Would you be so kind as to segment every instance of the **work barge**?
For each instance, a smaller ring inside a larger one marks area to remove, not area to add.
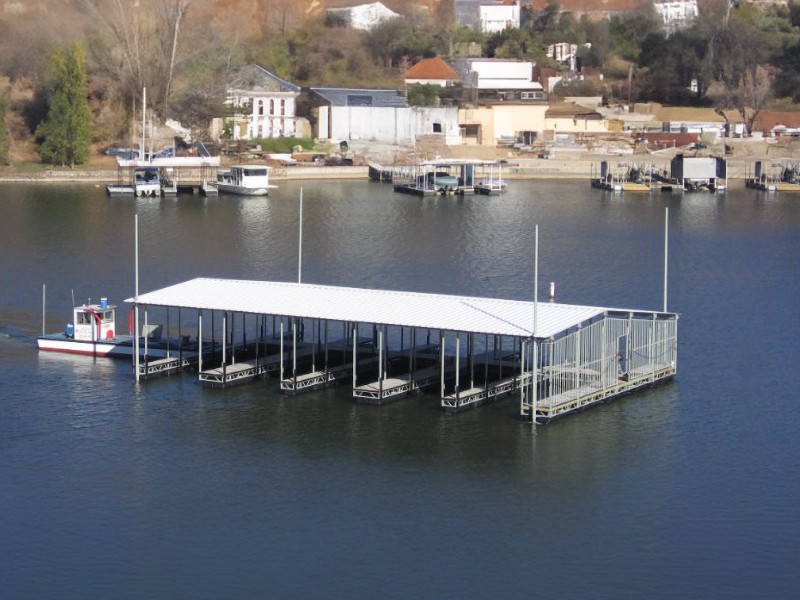
[[[198,278],[127,299],[133,306],[137,330],[143,315],[145,328],[152,329],[153,318],[166,318],[169,337],[169,323],[177,323],[184,353],[193,347],[191,362],[161,355],[151,360],[146,349],[137,348],[133,355],[136,379],[194,368],[202,385],[224,387],[270,377],[289,395],[340,382],[349,383],[354,401],[382,405],[412,393],[438,394],[441,409],[453,414],[505,396],[518,397],[521,417],[541,423],[609,401],[624,394],[671,379],[677,372],[677,313],[563,304],[281,282]]]

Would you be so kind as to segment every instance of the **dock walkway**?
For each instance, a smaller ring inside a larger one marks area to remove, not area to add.
[[[663,365],[632,370],[627,373],[627,379],[618,379],[613,385],[602,387],[595,384],[586,384],[561,393],[543,398],[537,402],[537,416],[549,420],[568,413],[586,408],[616,396],[627,393],[644,386],[651,385],[672,376],[676,373],[675,365]]]
[[[412,374],[406,374],[395,377],[389,377],[367,384],[353,387],[353,397],[360,402],[370,404],[382,404],[390,400],[396,399],[405,394],[428,387],[439,380],[439,367],[430,367],[418,371]]]
[[[457,391],[441,398],[441,406],[447,413],[455,413],[465,409],[475,407],[511,392],[522,386],[531,384],[532,376],[529,372],[522,375],[517,375],[492,382],[483,387],[474,387],[461,391]]]

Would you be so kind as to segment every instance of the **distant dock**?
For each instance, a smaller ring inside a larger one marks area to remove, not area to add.
[[[395,192],[419,196],[454,195],[471,195],[475,194],[496,195],[505,193],[507,185],[503,177],[503,164],[498,161],[463,159],[438,159],[411,165],[399,165],[385,166],[374,163],[369,165],[368,177],[373,181],[393,184]]]
[[[215,184],[220,163],[220,156],[210,156],[206,157],[181,157],[157,158],[150,160],[136,160],[118,159],[117,181],[107,185],[106,191],[109,196],[159,197],[186,193],[210,196],[219,194]]]

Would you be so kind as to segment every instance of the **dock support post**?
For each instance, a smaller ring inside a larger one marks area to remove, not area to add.
[[[455,378],[455,391],[456,405],[458,408],[460,404],[459,399],[460,401],[460,336],[461,335],[457,334],[455,347],[456,351]]]
[[[169,307],[167,307],[167,311],[166,320],[167,331],[166,352],[167,358],[171,358],[170,352],[171,348],[170,341],[171,332],[170,325],[170,314]]]
[[[485,335],[484,354],[484,388],[488,390],[489,374],[489,335],[487,334]]]
[[[292,344],[292,376],[294,388],[292,389],[297,389],[296,383],[297,371],[297,323],[296,319],[292,319],[292,337],[293,335]]]
[[[279,350],[280,354],[280,380],[283,381],[284,379],[284,323],[282,318],[280,324]]]
[[[223,312],[223,333],[222,338],[223,342],[222,351],[222,362],[223,384],[224,385],[226,381],[226,366],[227,358],[226,354],[227,348],[227,312]]]
[[[379,347],[378,364],[379,386],[379,397],[382,401],[383,382],[383,378],[384,373],[383,368],[383,330],[378,328],[378,339]]]
[[[445,396],[445,353],[446,343],[445,336],[440,334],[440,346],[439,350],[440,366],[440,395],[443,399]]]
[[[139,281],[139,255],[138,248],[139,244],[138,235],[138,214],[134,216],[135,224],[135,240],[134,244],[135,266],[135,284],[134,307],[134,358],[135,380],[138,384],[140,378],[139,367],[139,307],[138,303]]]
[[[525,369],[525,364],[527,357],[526,352],[527,350],[525,341],[521,339],[520,350],[520,401],[523,405],[525,401],[527,387],[524,383]]]
[[[202,311],[198,309],[198,372],[202,372],[203,345],[202,340]]]
[[[352,370],[353,388],[355,388],[357,384],[357,377],[358,357],[357,352],[358,340],[358,336],[357,323],[355,323],[352,330],[352,337],[353,341],[352,354],[353,359],[352,362]]]

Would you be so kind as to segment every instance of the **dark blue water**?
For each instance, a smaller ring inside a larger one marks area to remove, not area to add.
[[[798,424],[800,198],[733,189],[725,196],[605,196],[582,182],[515,182],[506,197],[421,199],[392,194],[390,187],[362,182],[286,183],[269,199],[181,197],[177,199],[108,199],[100,187],[0,186],[0,596],[13,599],[162,598],[784,598],[796,596],[800,530]],[[561,302],[648,309],[662,308],[664,206],[670,209],[670,309],[680,313],[679,375],[673,382],[537,429],[518,420],[515,397],[459,416],[442,415],[433,396],[418,396],[384,407],[355,406],[345,387],[292,398],[279,395],[274,380],[221,391],[205,389],[189,374],[134,385],[129,363],[37,353],[34,337],[42,328],[42,284],[47,284],[47,330],[62,330],[74,296],[120,302],[134,293],[134,213],[140,214],[140,287],[143,292],[198,276],[293,280],[297,278],[298,198],[304,193],[303,282],[530,299],[533,289],[533,229],[540,225],[540,291],[552,280]]]

